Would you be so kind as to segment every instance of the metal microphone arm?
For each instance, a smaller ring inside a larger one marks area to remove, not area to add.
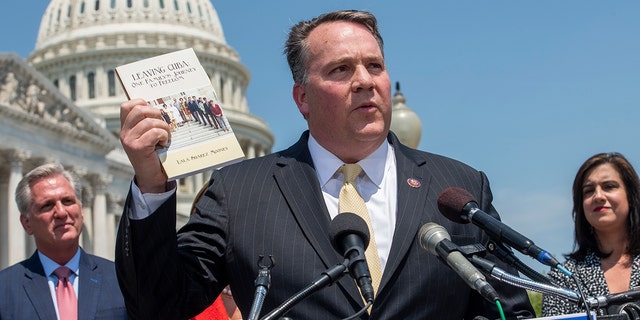
[[[499,268],[492,262],[475,255],[471,257],[470,261],[479,268],[488,273],[494,278],[517,287],[538,292],[557,295],[576,303],[582,302],[591,308],[599,309],[611,305],[616,305],[616,303],[623,303],[616,310],[617,314],[610,314],[602,316],[598,316],[598,319],[618,320],[627,319],[640,319],[640,307],[633,301],[640,299],[640,289],[636,288],[625,292],[600,296],[582,298],[578,292],[568,289],[520,278],[504,271]]]
[[[327,270],[318,278],[309,285],[294,295],[264,317],[260,320],[274,320],[285,314],[289,309],[302,300],[323,287],[333,284],[342,277],[346,273],[347,269],[348,260],[345,260],[343,263],[335,265]]]
[[[474,255],[470,260],[472,263],[486,272],[492,277],[498,280],[520,288],[526,289],[542,293],[554,294],[568,299],[573,302],[579,302],[581,299],[580,295],[575,291],[547,284],[537,282],[521,278],[510,274],[500,269],[492,262]]]
[[[262,264],[263,257],[265,256],[259,255],[258,265],[260,269],[258,273],[258,276],[255,281],[256,290],[255,292],[254,299],[251,310],[247,319],[250,320],[257,320],[259,316],[261,310],[268,290],[270,286],[270,269],[275,266],[275,262],[272,255],[269,256],[270,260],[269,264]]]
[[[488,251],[497,257],[501,260],[514,267],[525,275],[532,280],[546,284],[551,285],[551,280],[539,273],[534,270],[524,263],[519,259],[507,248],[501,243],[493,241],[489,241],[486,246]]]

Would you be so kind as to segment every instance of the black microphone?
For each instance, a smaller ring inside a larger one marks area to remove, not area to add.
[[[421,227],[418,233],[419,242],[424,249],[444,260],[449,266],[453,270],[472,288],[477,291],[486,299],[491,302],[498,300],[498,295],[494,288],[487,282],[485,277],[481,272],[476,269],[470,261],[466,259],[458,249],[457,245],[450,241],[450,236],[445,228],[435,223],[427,223]]]
[[[606,306],[612,304],[618,304],[635,301],[636,302],[640,301],[640,287],[636,287],[630,290],[618,293],[604,295],[586,299],[588,304],[593,308],[598,308]]]
[[[309,285],[301,290],[274,309],[260,320],[273,320],[278,319],[299,302],[319,290],[336,282],[344,275],[345,276],[347,268],[356,281],[364,298],[367,303],[373,303],[374,292],[364,252],[369,242],[369,233],[368,228],[363,219],[352,213],[341,213],[331,221],[330,226],[331,242],[335,249],[343,254],[345,261],[328,269],[318,278]],[[367,311],[366,307],[359,312]]]
[[[363,219],[355,214],[348,212],[338,214],[331,222],[330,227],[330,232],[332,244],[335,250],[343,254],[344,258],[349,260],[349,272],[356,281],[363,297],[366,302],[373,302],[374,298],[374,291],[370,273],[364,253],[369,243],[370,237],[368,227]]]
[[[479,209],[477,202],[469,192],[461,188],[452,187],[444,190],[439,196],[437,201],[439,210],[442,214],[450,220],[458,223],[465,224],[471,222],[484,230],[492,238],[497,241],[503,241],[520,252],[531,257],[544,264],[558,269],[569,276],[572,274],[567,270],[548,252],[535,245],[534,242],[514,230],[492,216]]]

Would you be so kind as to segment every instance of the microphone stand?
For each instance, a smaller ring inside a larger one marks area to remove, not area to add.
[[[520,260],[507,248],[503,244],[493,241],[489,241],[486,247],[489,252],[496,256],[503,261],[510,265],[514,267],[519,271],[526,275],[529,279],[550,285],[552,284],[550,279],[539,273],[534,270]]]
[[[474,255],[469,260],[475,265],[480,268],[494,278],[498,280],[514,286],[538,292],[559,295],[573,302],[579,302],[581,298],[580,294],[575,291],[547,284],[521,278],[510,274],[499,268],[492,262]],[[585,301],[588,302],[593,302],[597,303],[597,301]],[[590,303],[588,304],[591,306],[594,304]]]
[[[350,260],[346,259],[343,263],[335,265],[327,270],[318,278],[309,285],[284,302],[278,307],[265,316],[260,320],[274,320],[283,315],[293,306],[321,288],[333,284],[343,276],[346,272],[349,261]]]
[[[270,269],[275,266],[275,262],[272,255],[269,256],[271,263],[263,265],[262,262],[264,256],[260,255],[257,263],[260,268],[258,275],[255,281],[256,290],[252,307],[247,320],[257,320],[259,316],[261,310],[268,290],[270,286]]]
[[[640,291],[631,290],[623,293],[594,297],[582,297],[578,292],[568,289],[520,278],[504,271],[499,268],[492,262],[474,255],[469,260],[475,265],[491,275],[494,278],[517,287],[542,293],[558,295],[576,303],[583,303],[591,308],[598,309],[618,301],[627,302],[636,298],[640,295]],[[593,316],[603,320],[633,320],[640,319],[640,307],[635,304],[630,303],[627,305],[622,305],[618,314],[612,314]]]

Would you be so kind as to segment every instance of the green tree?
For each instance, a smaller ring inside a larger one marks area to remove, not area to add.
[[[535,312],[536,317],[541,317],[542,313],[542,295],[541,293],[527,290],[527,293],[531,304]]]

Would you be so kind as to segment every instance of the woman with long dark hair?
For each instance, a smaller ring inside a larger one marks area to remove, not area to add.
[[[565,268],[576,275],[585,296],[591,297],[627,291],[640,285],[640,181],[634,168],[624,156],[619,153],[599,153],[586,160],[579,169],[574,180],[573,191],[574,251],[566,256]],[[577,303],[552,295],[545,294],[543,298],[543,316],[548,316],[575,313],[585,311]],[[552,270],[549,275],[554,283],[568,289],[577,290],[578,288],[574,280],[556,270]]]

